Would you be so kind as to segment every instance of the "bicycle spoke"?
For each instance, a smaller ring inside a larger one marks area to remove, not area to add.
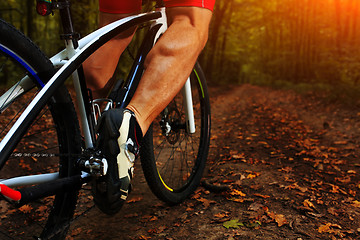
[[[0,72],[2,72],[5,65],[5,64],[9,59],[7,56],[5,60],[1,65],[0,68]]]
[[[2,127],[4,128],[0,133],[0,135],[3,135],[4,132],[9,130],[10,125],[14,123],[19,116],[25,109],[30,102],[32,98],[29,98],[29,100],[23,104],[21,108],[19,109],[15,115],[10,118],[8,124]]]
[[[199,132],[192,134],[188,134],[185,128],[180,126],[185,126],[185,120],[184,104],[178,104],[183,102],[182,94],[180,95],[172,101],[167,108],[164,113],[165,114],[162,118],[164,122],[160,121],[160,127],[171,126],[170,132],[165,136],[163,135],[165,130],[160,131],[160,128],[154,129],[154,140],[158,144],[154,147],[155,159],[162,159],[157,162],[160,175],[165,184],[173,189],[177,189],[186,184],[189,180],[197,157],[195,148],[199,142],[195,140],[199,137]],[[200,126],[199,118],[195,118],[196,126]],[[196,111],[197,106],[194,103],[194,111]],[[168,125],[164,125],[167,121]],[[161,138],[161,143],[158,142]],[[158,133],[162,131],[162,134]]]

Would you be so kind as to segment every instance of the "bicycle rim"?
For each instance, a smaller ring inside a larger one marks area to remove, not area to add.
[[[160,199],[171,204],[175,204],[181,202],[193,192],[198,187],[205,165],[208,151],[210,134],[210,109],[205,80],[199,65],[196,66],[191,76],[191,86],[196,130],[195,133],[189,133],[186,128],[186,123],[182,92],[180,92],[153,123],[152,128],[147,134],[142,149],[141,158],[144,174],[150,187],[156,196]]]
[[[47,105],[38,115],[0,172],[0,179],[7,179],[17,176],[59,172],[61,177],[70,176],[77,173],[74,167],[75,155],[80,153],[80,137],[75,113],[72,106],[71,99],[63,86],[50,100]],[[69,222],[73,215],[77,199],[78,189],[74,190],[53,196],[41,199],[18,208],[4,201],[0,201],[0,216],[1,220],[0,229],[0,239],[63,239],[69,227]],[[0,42],[0,73],[1,95],[5,92],[6,86],[17,85],[19,80],[28,75],[34,81],[36,86],[40,85],[38,80],[43,81],[38,72],[51,67],[49,62],[34,45],[29,42],[25,37],[8,26],[1,25],[1,35],[11,38],[16,38],[20,45],[26,46],[18,48],[5,42]],[[0,118],[0,141],[2,139],[30,102],[38,92],[39,88],[35,87],[20,95],[13,101],[4,101],[0,106],[1,111]],[[30,60],[27,56],[33,56]]]

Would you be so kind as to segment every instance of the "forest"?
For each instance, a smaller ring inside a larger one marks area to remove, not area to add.
[[[200,57],[200,61],[205,71],[210,83],[216,84],[243,83],[262,84],[276,86],[296,86],[307,89],[338,90],[350,90],[352,96],[358,95],[360,76],[360,52],[358,48],[360,41],[360,1],[356,0],[225,0],[218,0],[215,5],[208,43]],[[53,16],[43,17],[37,15],[35,9],[36,0],[6,0],[0,2],[0,17],[10,22],[22,31],[39,45],[43,51],[49,54],[53,54],[63,46],[59,36],[60,28],[56,11]],[[75,22],[75,28],[83,36],[96,28],[97,24],[97,0],[73,0],[72,11]],[[134,43],[139,42],[140,35],[135,38]]]
[[[113,217],[105,216],[94,204],[89,185],[83,187],[67,239],[195,239],[347,239],[351,240],[360,239],[360,62],[360,0],[216,0],[207,44],[199,59],[208,81],[211,109],[211,132],[209,152],[201,186],[184,202],[175,206],[164,204],[152,194],[139,165],[135,169],[134,186],[127,202],[119,214]],[[26,34],[50,57],[65,46],[59,36],[61,29],[58,12],[46,17],[39,16],[35,10],[36,0],[0,0],[0,18],[4,19]],[[0,239],[12,233],[23,234],[29,225],[41,226],[47,212],[42,203],[48,200],[40,200],[41,207],[23,206],[17,210],[0,203]],[[98,0],[72,0],[72,12],[76,29],[83,37],[98,27]],[[141,41],[145,29],[141,29],[123,55],[118,75],[126,74],[134,51]],[[8,162],[12,174],[11,166],[19,165],[24,171],[38,169],[48,162],[32,157],[29,163],[20,158]],[[27,149],[35,153],[38,145],[45,149],[52,135],[36,129],[41,145],[29,134]],[[153,7],[151,0],[144,0],[144,10]],[[3,111],[3,119],[10,119],[11,111]],[[15,229],[7,228],[6,222],[14,223]],[[194,148],[185,146],[190,152],[194,152]],[[6,83],[0,82],[0,91]],[[0,73],[4,64],[0,63]],[[32,239],[37,239],[31,231]]]

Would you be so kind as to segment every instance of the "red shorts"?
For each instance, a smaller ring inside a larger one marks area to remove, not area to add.
[[[101,12],[112,13],[132,13],[140,11],[142,2],[141,0],[99,0],[99,7]],[[206,8],[211,10],[212,12],[215,2],[215,0],[163,0],[165,4],[166,7],[175,7],[192,6]]]

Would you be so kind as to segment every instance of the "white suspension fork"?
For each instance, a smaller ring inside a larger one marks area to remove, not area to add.
[[[182,89],[183,98],[184,102],[183,101],[184,106],[186,121],[187,132],[192,134],[195,133],[196,130],[195,125],[194,113],[193,106],[192,94],[190,81],[190,77],[189,77],[186,82],[183,88]]]

